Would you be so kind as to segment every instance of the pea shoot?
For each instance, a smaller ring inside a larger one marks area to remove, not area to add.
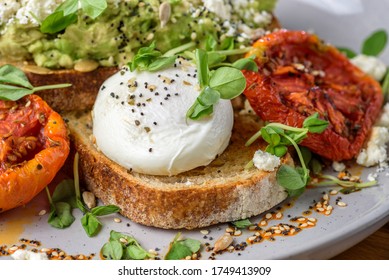
[[[60,4],[52,14],[45,18],[41,24],[40,29],[42,33],[54,34],[59,32],[65,29],[70,25],[76,22],[78,18],[78,15],[80,10],[86,15],[93,19],[94,19],[101,15],[107,7],[107,0],[67,0]]]
[[[47,85],[43,86],[35,87],[30,83],[27,77],[23,71],[16,67],[12,65],[7,64],[0,67],[0,100],[4,100],[15,101],[20,99],[26,96],[34,93],[40,91],[51,89],[55,89],[69,87],[72,85],[70,84],[63,84]]]
[[[97,206],[91,209],[86,206],[82,200],[80,190],[78,168],[79,154],[76,153],[73,164],[74,178],[62,181],[56,188],[52,196],[46,186],[46,190],[50,205],[50,215],[49,213],[48,223],[55,228],[67,228],[75,221],[75,217],[73,216],[72,211],[75,207],[85,213],[81,219],[81,223],[85,231],[89,237],[95,236],[100,231],[102,224],[98,217],[115,213],[120,211],[120,208],[114,205]]]
[[[295,149],[301,165],[301,167],[294,168],[287,165],[282,165],[278,170],[276,176],[278,184],[285,188],[290,196],[298,196],[303,192],[310,179],[310,171],[307,166],[308,160],[310,154],[304,149],[300,148],[298,144],[302,142],[307,137],[308,133],[322,133],[328,126],[329,122],[319,118],[319,114],[317,112],[305,119],[301,128],[293,127],[279,123],[269,123],[260,130],[247,141],[246,146],[250,145],[260,137],[267,143],[266,152],[281,157],[287,153],[287,147],[292,145]]]

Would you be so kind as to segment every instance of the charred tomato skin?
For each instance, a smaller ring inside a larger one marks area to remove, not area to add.
[[[38,95],[29,95],[17,101],[4,101],[0,100],[0,212],[8,210],[26,204],[49,184],[63,165],[70,151],[67,127],[60,115],[54,111]]]
[[[256,113],[264,120],[270,122],[278,122],[297,127],[301,127],[305,118],[316,112],[330,123],[327,129],[322,134],[311,134],[300,144],[311,149],[311,151],[325,158],[335,161],[348,160],[354,158],[362,148],[371,128],[380,113],[383,102],[382,90],[378,82],[355,66],[341,53],[333,46],[325,44],[315,35],[302,31],[295,31],[281,30],[265,36],[254,43],[252,51],[246,56],[254,56],[259,68],[259,72],[243,71],[248,83],[244,93]]]

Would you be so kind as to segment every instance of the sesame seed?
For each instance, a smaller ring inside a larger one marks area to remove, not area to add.
[[[316,222],[317,220],[314,218],[308,218],[308,220],[312,222]]]
[[[260,224],[262,226],[266,226],[267,224],[267,222],[265,221],[261,221]]]
[[[151,153],[152,152],[152,148],[149,148],[149,152]]]
[[[316,209],[320,212],[323,212],[325,209],[321,207],[320,207]]]
[[[307,223],[303,223],[299,225],[301,226],[299,227],[304,228],[308,226],[308,224]]]
[[[337,195],[338,193],[338,191],[336,190],[331,190],[330,193],[332,195]]]
[[[278,219],[282,218],[282,216],[283,216],[281,212],[278,212],[276,215],[277,220]]]
[[[139,120],[135,120],[135,125],[138,126],[140,125],[140,121]]]
[[[271,213],[267,213],[265,217],[267,219],[271,219],[272,218],[272,214]]]
[[[338,204],[337,205],[341,207],[344,207],[348,205],[344,202],[340,201],[336,203]]]
[[[255,236],[251,236],[247,239],[250,241],[254,241],[257,237]]]
[[[296,220],[301,222],[306,220],[306,218],[300,217],[302,218],[299,218]]]
[[[122,237],[119,239],[120,242],[124,244],[128,243],[128,240]]]
[[[263,235],[266,237],[268,237],[272,235],[272,233],[271,232],[267,232]]]
[[[238,230],[234,232],[235,237],[236,236],[240,236],[242,233],[242,231],[240,230]]]
[[[121,219],[119,218],[114,218],[114,222],[117,223],[121,223]]]
[[[201,230],[200,233],[204,235],[210,234],[209,233],[209,231],[207,230]]]
[[[234,230],[233,229],[228,227],[228,229],[227,227],[225,231],[228,233],[232,233]]]
[[[46,214],[47,213],[46,210],[42,209],[44,210],[42,210],[37,214],[40,216],[42,216]]]

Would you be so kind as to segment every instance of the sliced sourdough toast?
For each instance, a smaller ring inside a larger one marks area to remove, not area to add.
[[[248,138],[260,128],[257,116],[235,114],[235,122],[230,144],[224,153],[207,166],[198,168],[175,176],[150,176],[129,171],[110,160],[97,150],[93,142],[91,113],[71,113],[64,115],[68,122],[73,143],[80,156],[79,166],[81,179],[87,188],[91,191],[106,204],[113,204],[119,206],[122,214],[135,222],[150,226],[165,228],[185,228],[190,229],[203,227],[218,223],[238,220],[257,215],[275,206],[287,197],[287,193],[276,181],[276,172],[267,172],[252,168],[245,171],[245,166],[252,158],[255,151],[260,148],[261,144],[254,144],[248,148],[244,145]],[[283,164],[294,164],[289,154],[282,159]]]

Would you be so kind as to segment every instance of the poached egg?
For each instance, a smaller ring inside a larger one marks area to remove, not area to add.
[[[195,121],[186,118],[186,114],[200,93],[200,89],[197,78],[196,68],[186,60],[179,57],[173,67],[156,72],[137,71],[131,72],[128,68],[124,68],[104,82],[99,92],[92,112],[93,124],[93,133],[98,149],[109,158],[125,168],[140,173],[154,175],[173,175],[193,169],[197,167],[207,165],[226,149],[230,140],[233,123],[233,110],[230,100],[220,100],[214,107],[213,114]]]

